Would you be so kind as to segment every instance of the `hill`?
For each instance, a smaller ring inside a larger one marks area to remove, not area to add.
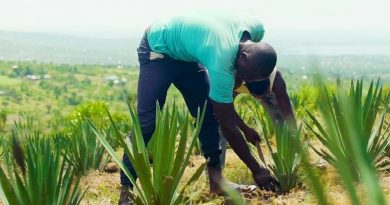
[[[105,39],[78,37],[65,35],[38,33],[30,33],[6,31],[0,31],[0,60],[28,60],[59,63],[76,64],[100,64],[104,65],[129,64],[136,64],[136,51],[135,49],[138,43],[138,39]]]

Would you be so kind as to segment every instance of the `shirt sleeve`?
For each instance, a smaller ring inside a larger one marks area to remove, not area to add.
[[[252,41],[256,42],[260,42],[263,38],[264,34],[264,30],[256,29],[258,30],[254,30],[256,31],[251,33]]]
[[[210,90],[209,97],[214,101],[220,103],[232,103],[233,101],[234,78],[234,74],[229,72],[219,72],[212,69],[208,69],[210,84]]]
[[[251,40],[255,42],[259,42],[263,39],[265,30],[264,27],[264,26],[258,19],[254,18],[249,18],[247,24],[249,31],[248,31],[250,34],[252,39]]]

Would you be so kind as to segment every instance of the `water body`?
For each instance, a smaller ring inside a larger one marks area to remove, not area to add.
[[[281,45],[279,46],[275,46],[278,50],[280,54],[289,55],[325,55],[329,56],[338,55],[390,55],[390,45],[307,45],[285,46]]]

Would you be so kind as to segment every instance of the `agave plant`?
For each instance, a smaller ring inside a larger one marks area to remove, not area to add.
[[[262,128],[262,134],[265,136],[269,136],[273,135],[275,131],[274,126],[276,125],[270,116],[265,110],[264,108],[257,103],[258,104],[253,104],[251,107],[252,114],[254,117],[255,121],[257,125],[258,126]]]
[[[108,143],[103,134],[98,131],[95,126],[91,123],[92,128],[98,138],[102,143],[110,154],[134,185],[134,190],[132,196],[135,204],[156,205],[174,205],[184,203],[183,190],[189,185],[194,182],[199,178],[203,171],[205,164],[202,164],[184,186],[179,186],[182,179],[199,133],[203,118],[204,112],[198,115],[196,122],[196,127],[191,135],[188,135],[188,130],[191,125],[189,117],[179,124],[178,115],[178,110],[174,104],[172,109],[166,108],[161,111],[157,108],[156,127],[152,140],[154,140],[153,147],[149,153],[143,140],[140,124],[138,118],[129,104],[129,108],[133,137],[127,144],[125,135],[116,129],[117,133],[116,137],[120,145],[124,150],[133,166],[138,176],[139,184],[137,183],[116,153]],[[153,164],[149,162],[150,156],[151,154],[153,159]],[[114,127],[116,127],[114,122],[112,121]]]
[[[68,123],[70,128],[69,132],[73,133],[75,132],[81,134],[81,132],[74,130],[75,128],[81,130],[82,124],[88,120],[94,123],[99,130],[103,130],[109,133],[113,133],[113,128],[111,127],[111,123],[106,114],[106,109],[110,108],[107,102],[99,101],[88,101],[79,105],[72,110],[66,117],[66,123]],[[128,132],[129,130],[129,120],[125,114],[115,112],[112,113],[112,117],[116,123],[117,127],[121,130]],[[118,147],[115,140],[109,135],[107,135],[107,140],[116,150]]]
[[[239,104],[241,106],[237,106],[236,110],[238,114],[247,124],[247,125],[252,127],[256,125],[256,119],[254,116],[254,112],[257,112],[254,110],[258,109],[258,103],[252,96],[248,95],[240,95],[235,98],[235,104]]]
[[[258,104],[254,108],[253,113],[258,126],[262,128],[263,135],[271,156],[270,162],[268,164],[264,159],[260,145],[257,146],[260,160],[258,161],[270,169],[280,184],[281,192],[288,192],[298,184],[299,180],[298,175],[298,171],[301,165],[302,156],[306,153],[308,147],[308,143],[302,141],[301,136],[301,128],[297,129],[290,129],[286,123],[280,124],[278,122],[274,122],[268,114]],[[272,145],[272,141],[271,137],[275,134],[275,149]]]
[[[224,204],[235,205],[246,205],[248,204],[242,197],[241,193],[240,193],[236,190],[232,188],[227,184],[226,183],[222,185],[222,188],[224,192],[227,196],[229,198],[225,198],[226,203]]]
[[[6,140],[4,135],[0,134],[0,159],[2,159],[4,153],[6,148]]]
[[[63,137],[66,143],[65,144],[66,149],[64,154],[68,162],[74,167],[76,172],[80,175],[86,175],[90,169],[101,170],[103,169],[110,159],[104,147],[96,137],[95,133],[91,129],[87,121],[80,121],[66,137]]]
[[[305,156],[302,157],[302,169],[304,170],[304,174],[303,178],[308,186],[311,190],[317,200],[317,204],[322,205],[327,205],[331,204],[328,199],[327,194],[326,188],[321,181],[322,179],[318,172],[316,171],[316,167],[309,162],[309,155],[308,151]]]
[[[330,94],[320,79],[319,81],[321,90],[318,103],[322,118],[322,123],[315,117],[309,113],[310,118],[314,121],[315,125],[319,131],[315,131],[314,128],[310,128],[325,146],[326,150],[314,150],[319,154],[336,168],[337,172],[340,176],[341,181],[351,200],[352,204],[373,204],[382,205],[386,204],[385,198],[376,172],[375,163],[378,154],[381,154],[383,150],[388,144],[388,135],[384,136],[372,130],[378,113],[378,106],[381,96],[381,90],[379,87],[379,80],[375,85],[371,82],[366,96],[363,101],[363,80],[357,81],[356,86],[352,80],[349,93],[343,89],[340,80],[337,84],[336,93]],[[307,178],[314,192],[321,204],[329,204],[323,193],[324,189],[318,180],[318,176],[315,175],[312,168],[305,162],[304,170],[308,173]],[[363,184],[362,188],[364,193],[358,195],[355,184],[358,178]],[[380,122],[379,127],[384,126]],[[358,196],[365,196],[365,199]]]
[[[188,112],[186,107],[182,106],[179,108],[178,109],[178,122],[179,124],[183,124],[187,123],[194,124],[194,120],[191,118],[190,117],[189,112]],[[202,153],[201,145],[200,142],[199,138],[197,138],[193,149],[193,154],[196,155],[201,155]],[[195,127],[193,126],[188,126],[186,135],[191,135],[194,131]],[[182,133],[183,135],[186,133]],[[189,123],[188,121],[189,119]]]
[[[308,100],[306,94],[302,92],[297,92],[289,95],[290,97],[291,102],[294,108],[295,112],[297,112],[297,113],[299,117],[303,116],[301,114],[304,110],[304,108],[308,106],[306,106]]]
[[[7,119],[7,111],[5,109],[1,109],[0,112],[0,132],[5,130]]]
[[[322,91],[317,104],[320,110],[322,118],[320,119],[314,116],[314,113],[306,112],[314,124],[314,126],[307,124],[309,128],[320,141],[326,149],[320,149],[313,147],[314,151],[331,164],[335,164],[340,160],[345,161],[345,166],[348,166],[354,179],[358,181],[360,173],[357,168],[356,158],[353,154],[351,143],[356,140],[361,140],[364,146],[366,151],[372,159],[374,164],[383,166],[380,160],[386,148],[390,142],[390,136],[384,122],[386,115],[385,109],[380,116],[380,104],[382,97],[382,90],[379,79],[375,85],[372,80],[370,84],[365,98],[363,95],[363,80],[359,80],[355,83],[352,79],[350,86],[349,92],[343,89],[342,81],[338,80],[336,90],[331,95],[326,87],[321,88]],[[353,126],[354,130],[350,131],[349,123]],[[344,104],[348,105],[345,109]]]
[[[2,163],[4,165],[11,163],[12,159],[12,153],[10,144],[10,140],[8,135],[4,135],[0,134],[0,167]]]
[[[41,130],[37,128],[36,124],[33,124],[36,122],[33,117],[25,115],[24,115],[17,120],[19,121],[14,121],[13,130],[13,132],[17,132],[17,136],[21,138],[21,139],[29,137],[31,134],[32,133],[37,132],[41,132]]]
[[[60,147],[54,147],[53,142],[49,139],[42,137],[37,133],[25,141],[26,145],[23,147],[14,132],[12,147],[14,155],[14,161],[4,165],[5,169],[0,165],[0,195],[4,204],[9,205],[31,204],[54,205],[75,205],[79,204],[84,195],[85,191],[80,191],[79,180],[75,175],[71,166],[67,165],[61,156]]]
[[[288,192],[292,189],[297,186],[298,182],[299,182],[298,171],[301,165],[302,158],[305,154],[307,150],[308,144],[301,140],[301,129],[291,129],[285,124],[281,125],[277,124],[275,127],[275,150],[271,144],[271,136],[267,135],[264,135],[265,140],[271,156],[271,162],[267,165],[274,175],[280,184],[280,191],[284,193]]]
[[[382,105],[385,107],[389,106],[388,105],[388,103],[390,99],[390,87],[386,87],[386,89],[384,91],[384,96],[382,100]]]

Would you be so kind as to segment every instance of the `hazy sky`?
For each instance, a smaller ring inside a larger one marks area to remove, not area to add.
[[[390,0],[384,0],[265,0],[167,0],[144,0],[140,1],[120,0],[0,0],[0,30],[33,31],[103,37],[105,36],[114,37],[136,36],[141,34],[148,24],[159,18],[190,10],[213,10],[218,9],[249,13],[256,16],[262,20],[268,30],[303,30],[319,29],[324,30],[390,30]]]

